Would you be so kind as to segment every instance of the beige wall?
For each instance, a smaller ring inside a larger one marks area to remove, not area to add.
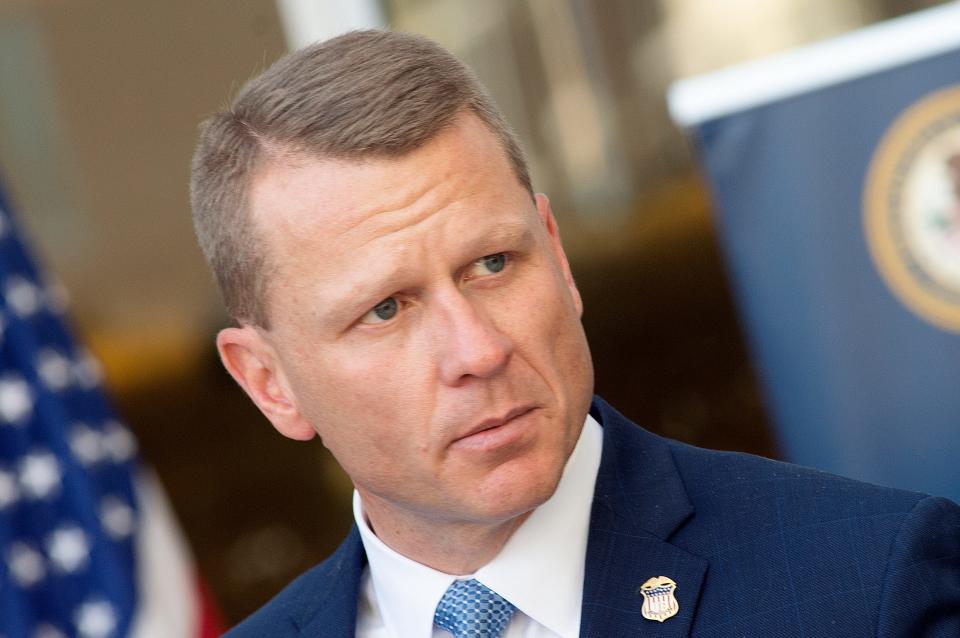
[[[20,68],[31,70],[20,87],[0,86],[2,91],[21,91],[28,109],[30,94],[55,97],[56,106],[30,115],[35,121],[4,119],[6,131],[0,135],[0,161],[24,219],[49,267],[58,273],[72,295],[74,315],[107,363],[115,383],[127,383],[183,358],[222,321],[219,300],[192,237],[187,188],[188,168],[199,120],[223,103],[228,93],[253,71],[280,56],[285,47],[273,0],[166,0],[159,2],[120,0],[87,0],[79,2],[22,3],[0,10],[0,20],[28,35]],[[31,139],[16,127],[53,128],[62,135],[48,135],[40,158],[23,159]],[[62,192],[55,200],[36,191],[41,188]]]

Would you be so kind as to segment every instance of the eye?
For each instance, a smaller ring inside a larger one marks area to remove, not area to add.
[[[360,323],[369,324],[381,323],[389,320],[395,316],[399,307],[397,300],[393,297],[388,297],[380,302],[360,318]]]
[[[508,257],[507,253],[496,253],[482,257],[474,262],[472,269],[477,276],[482,276],[499,273],[507,266]]]

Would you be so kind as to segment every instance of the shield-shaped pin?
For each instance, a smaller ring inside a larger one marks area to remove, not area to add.
[[[644,598],[641,612],[644,618],[661,622],[676,615],[680,609],[674,594],[676,587],[676,582],[666,576],[656,576],[646,581],[639,589]]]

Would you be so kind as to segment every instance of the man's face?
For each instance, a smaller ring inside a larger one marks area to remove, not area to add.
[[[267,298],[270,330],[248,327],[224,331],[218,342],[226,364],[279,430],[292,438],[308,438],[316,431],[354,482],[365,502],[428,522],[504,522],[529,511],[551,496],[580,432],[592,392],[592,367],[580,319],[581,303],[569,271],[548,201],[539,195],[535,204],[518,182],[497,139],[473,115],[461,115],[455,125],[418,150],[399,158],[347,162],[298,156],[274,163],[259,174],[251,187],[250,210],[271,262]]]

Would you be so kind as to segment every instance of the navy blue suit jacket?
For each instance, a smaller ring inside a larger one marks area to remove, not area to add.
[[[945,499],[877,487],[811,470],[747,455],[703,450],[662,438],[638,428],[598,398],[590,411],[604,428],[603,452],[592,509],[582,608],[581,636],[595,638],[630,636],[671,637],[905,637],[960,638],[960,507]],[[339,549],[326,561],[301,576],[264,607],[229,633],[229,638],[300,637],[348,638],[354,635],[358,595],[365,556],[357,529],[353,529]],[[662,623],[642,618],[639,586],[652,576],[667,576],[677,582],[678,614]]]

